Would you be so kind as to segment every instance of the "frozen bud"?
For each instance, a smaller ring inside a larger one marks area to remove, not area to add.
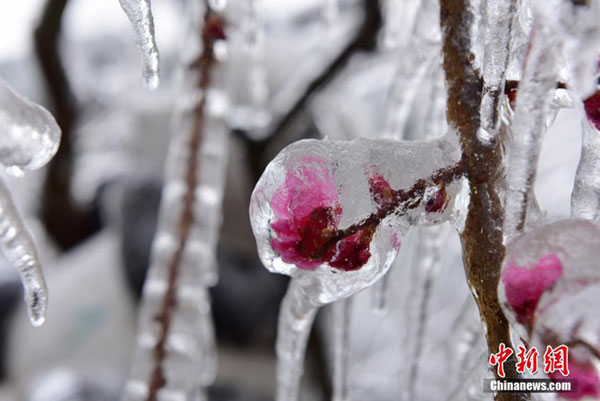
[[[452,220],[464,205],[454,201],[462,190],[458,148],[446,139],[429,142],[404,142],[362,139],[350,142],[336,142],[312,140],[301,141],[287,147],[269,165],[255,188],[250,205],[251,220],[261,259],[269,271],[293,276],[306,291],[320,303],[326,303],[362,290],[376,281],[387,271],[399,248],[399,238],[410,227],[418,224]]]
[[[600,90],[598,90],[592,95],[584,100],[584,108],[588,119],[593,125],[597,130],[600,130]]]
[[[600,391],[598,371],[600,350],[600,320],[596,306],[600,301],[600,269],[598,265],[600,258],[600,228],[590,221],[579,219],[567,219],[538,227],[514,239],[507,247],[507,253],[503,266],[499,294],[500,300],[505,313],[523,339],[543,349],[567,345],[570,370],[566,378],[577,379],[578,387],[573,392],[560,394],[563,398],[577,400],[592,396],[597,397]],[[549,372],[550,379],[564,379],[564,371],[559,374]]]

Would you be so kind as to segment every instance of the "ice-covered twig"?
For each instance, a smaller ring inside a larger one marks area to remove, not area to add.
[[[0,177],[0,249],[6,258],[19,272],[25,291],[25,298],[31,323],[35,326],[39,326],[44,323],[47,303],[47,290],[33,239],[25,227],[19,215],[5,182]]]
[[[588,115],[583,117],[581,122],[582,138],[582,144],[580,160],[578,166],[571,200],[572,216],[584,218],[599,222],[600,200],[600,125],[598,117],[600,107],[600,90],[586,100],[583,112]]]
[[[170,145],[165,174],[166,183],[163,192],[159,217],[159,226],[153,242],[151,266],[146,279],[138,332],[137,347],[129,380],[125,389],[124,400],[153,400],[161,399],[161,394],[187,399],[194,392],[199,393],[214,380],[216,369],[214,338],[207,287],[217,282],[214,254],[220,221],[223,186],[229,138],[225,121],[227,102],[216,47],[225,44],[225,22],[223,17],[208,6],[195,7],[203,3],[191,2],[192,33],[188,38],[188,49],[201,48],[201,52],[184,61],[186,81],[184,94],[175,111],[174,132]],[[203,14],[202,22],[195,21]]]
[[[353,303],[353,296],[342,300],[334,304],[334,358],[333,381],[333,401],[348,401],[350,392],[349,379],[351,340],[350,336],[351,330]]]
[[[148,89],[155,89],[159,83],[159,56],[157,47],[155,42],[154,25],[150,0],[119,0],[121,5],[127,16],[133,28],[135,36],[135,41],[142,60],[142,79],[144,86]]]
[[[528,197],[534,184],[542,137],[547,128],[546,121],[556,85],[558,70],[555,56],[561,47],[550,27],[544,25],[537,19],[532,30],[531,46],[527,59],[516,102],[514,121],[511,127],[512,135],[509,151],[509,161],[506,182],[504,237],[508,239],[523,229],[526,219],[526,214],[528,207]]]

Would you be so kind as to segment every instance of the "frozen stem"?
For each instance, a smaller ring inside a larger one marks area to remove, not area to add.
[[[509,324],[501,309],[497,293],[501,267],[505,252],[502,231],[504,211],[501,200],[503,169],[503,156],[501,140],[492,141],[489,145],[483,143],[476,137],[481,124],[480,108],[482,104],[484,83],[483,79],[472,63],[474,56],[472,52],[471,35],[474,20],[473,9],[468,0],[441,0],[441,23],[443,35],[443,66],[446,74],[447,94],[447,117],[450,128],[456,130],[463,149],[464,170],[469,183],[470,193],[470,201],[464,229],[461,235],[464,265],[467,281],[475,297],[483,323],[486,328],[486,338],[489,352],[496,352],[500,343],[512,346],[509,329]],[[498,393],[495,397],[495,401],[513,401],[530,399],[527,393]],[[509,380],[519,378],[513,357],[506,365],[506,375]]]

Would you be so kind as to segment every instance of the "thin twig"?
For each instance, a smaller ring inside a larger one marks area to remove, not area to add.
[[[177,247],[172,258],[167,265],[167,290],[161,308],[155,317],[159,326],[160,334],[154,350],[154,362],[149,386],[148,401],[157,401],[158,391],[167,384],[164,372],[164,362],[167,355],[166,342],[170,331],[173,315],[177,305],[177,286],[184,250],[189,237],[194,219],[195,191],[198,182],[199,164],[198,149],[202,146],[204,121],[205,115],[206,98],[204,95],[194,108],[194,121],[190,128],[189,142],[187,146],[189,153],[189,159],[186,164],[185,175],[186,188],[183,203],[183,209],[179,219],[177,237]],[[198,80],[195,86],[205,94],[211,82],[211,73],[216,62],[213,51],[214,40],[223,33],[224,21],[220,15],[212,11],[207,3],[202,30],[199,34],[202,38],[203,50],[199,57],[190,67],[197,72]]]

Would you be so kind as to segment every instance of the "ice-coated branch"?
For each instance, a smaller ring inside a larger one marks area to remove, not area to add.
[[[123,399],[155,401],[168,396],[184,399],[204,392],[204,388],[213,382],[216,372],[216,360],[213,328],[207,287],[215,284],[217,277],[214,254],[220,221],[224,176],[229,138],[225,120],[227,103],[221,66],[216,48],[225,44],[225,22],[221,14],[202,2],[190,1],[190,11],[192,34],[187,38],[188,48],[202,50],[182,61],[186,80],[183,94],[174,111],[173,135],[165,169],[165,182],[159,215],[159,224],[153,243],[151,265],[145,282],[134,361]]]
[[[25,227],[19,215],[5,182],[0,177],[0,249],[8,262],[16,268],[19,273],[25,292],[25,299],[31,323],[35,326],[39,326],[44,323],[47,303],[47,293],[46,286],[33,239]]]
[[[509,148],[509,162],[506,180],[506,197],[504,234],[507,240],[524,228],[529,201],[528,197],[534,184],[542,137],[547,129],[546,122],[556,85],[558,71],[556,61],[556,52],[560,50],[560,43],[555,38],[550,28],[543,25],[537,20],[531,33],[531,47],[526,62],[522,79],[519,84],[514,120],[511,128],[512,136]]]
[[[121,6],[125,12],[132,26],[134,32],[136,44],[140,55],[142,59],[142,82],[147,89],[154,89],[158,87],[159,81],[159,56],[157,47],[155,42],[154,25],[150,0],[119,0]]]
[[[426,191],[431,185],[438,186],[446,185],[455,181],[464,174],[464,167],[462,162],[459,162],[454,165],[436,171],[432,176],[417,180],[409,189],[403,190],[391,190],[390,202],[359,222],[351,225],[344,229],[339,229],[328,234],[327,239],[322,245],[312,250],[309,256],[316,259],[323,257],[329,249],[336,246],[343,240],[359,232],[369,231],[374,232],[382,221],[390,215],[401,216],[405,214],[410,210],[420,206],[426,195]]]
[[[456,130],[462,146],[464,169],[470,188],[470,199],[464,228],[461,234],[464,266],[468,284],[474,294],[483,323],[486,327],[486,338],[489,352],[496,352],[500,343],[511,345],[509,325],[501,310],[496,291],[502,262],[505,252],[502,233],[498,228],[503,226],[503,210],[501,198],[502,191],[503,161],[502,141],[498,140],[490,144],[483,144],[477,137],[482,118],[481,109],[484,80],[475,69],[473,63],[472,29],[474,21],[473,8],[468,0],[441,0],[441,23],[443,35],[443,64],[446,75],[447,95],[447,118],[451,130]],[[495,401],[523,400],[529,397],[525,394],[498,393]],[[513,358],[505,365],[507,377],[515,379],[519,377]]]
[[[582,141],[581,155],[575,179],[574,187],[571,200],[572,216],[584,218],[599,222],[600,200],[600,114],[600,90],[584,101],[584,111],[587,115],[581,120]]]

